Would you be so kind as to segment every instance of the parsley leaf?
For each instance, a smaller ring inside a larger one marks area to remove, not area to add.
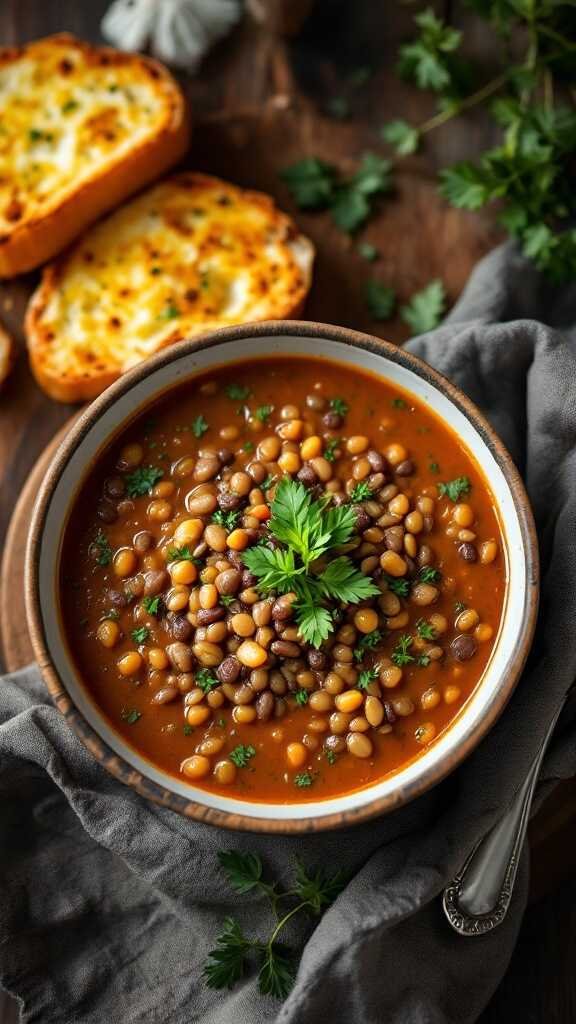
[[[250,397],[252,393],[250,387],[231,383],[225,387],[225,393],[229,399],[243,401]]]
[[[313,783],[314,779],[312,773],[308,771],[296,774],[294,778],[294,782],[297,787],[301,788],[305,788],[310,787]]]
[[[333,462],[337,459],[336,450],[341,443],[342,439],[338,437],[335,437],[327,439],[326,446],[324,453],[324,458],[329,462]]]
[[[432,330],[438,325],[445,307],[446,296],[443,283],[437,278],[410,299],[409,303],[401,307],[400,312],[401,317],[410,327],[415,335],[421,334]]]
[[[354,657],[356,661],[360,662],[362,661],[367,650],[369,650],[375,647],[382,641],[383,637],[381,630],[376,629],[362,636],[354,650]]]
[[[295,700],[298,705],[304,706],[308,703],[309,697],[308,691],[304,689],[299,689],[295,695]]]
[[[236,851],[225,852],[221,850],[218,854],[219,862],[232,888],[239,894],[243,895],[256,889],[261,881],[262,873],[262,862],[258,855]]]
[[[141,712],[136,709],[132,708],[128,709],[122,710],[121,715],[122,720],[131,725],[135,724],[142,716]]]
[[[238,510],[231,510],[227,512],[222,510],[218,510],[212,514],[212,521],[224,527],[229,533],[233,530],[237,524],[241,516],[241,512]]]
[[[416,624],[417,632],[419,637],[425,640],[432,640],[436,638],[436,631],[434,627],[423,619],[419,619]]]
[[[399,638],[395,647],[391,655],[391,659],[399,668],[415,661],[414,656],[409,653],[411,647],[413,643],[413,638],[408,634],[404,634]]]
[[[329,405],[331,410],[335,412],[340,416],[344,417],[348,414],[349,407],[346,401],[340,397],[336,397],[331,399],[330,400]]]
[[[195,673],[195,684],[206,693],[210,692],[214,688],[220,685],[220,682],[216,675],[208,668],[203,668]]]
[[[324,209],[333,201],[336,172],[334,167],[314,157],[308,157],[283,170],[281,176],[288,187],[295,202],[300,209]]]
[[[263,995],[268,995],[278,999],[285,999],[289,993],[294,981],[295,974],[292,959],[274,943],[266,948],[263,961],[258,976],[258,984],[259,992]]]
[[[144,596],[141,601],[142,605],[149,614],[157,617],[160,616],[162,600],[160,596]]]
[[[141,466],[130,473],[126,475],[125,481],[127,494],[131,498],[148,495],[156,483],[163,477],[164,473],[161,469],[151,466]]]
[[[150,631],[147,627],[143,626],[135,629],[131,632],[131,636],[134,643],[138,645],[145,644],[150,636]]]
[[[409,581],[404,578],[397,578],[386,575],[385,578],[388,584],[388,589],[393,593],[400,597],[407,597],[409,592],[410,586]]]
[[[233,595],[220,594],[219,598],[219,602],[226,607],[228,607],[238,599]]]
[[[239,743],[228,755],[229,759],[239,768],[243,768],[248,766],[250,759],[256,755],[256,750],[252,745],[247,746]]]
[[[430,7],[415,15],[414,20],[420,30],[419,38],[400,47],[399,71],[402,76],[413,81],[422,89],[430,89],[437,92],[447,89],[452,83],[456,73],[456,66],[451,54],[459,48],[462,36],[459,31],[450,27],[437,17]]]
[[[448,482],[441,482],[437,485],[440,496],[449,498],[454,503],[458,502],[463,495],[467,495],[471,488],[471,484],[467,476],[462,476]]]
[[[441,577],[440,571],[430,566],[425,566],[420,569],[419,577],[422,582],[431,583],[437,583]]]
[[[260,422],[264,423],[268,420],[272,413],[274,408],[273,405],[263,405],[254,410],[254,417],[260,421]]]
[[[170,546],[167,551],[166,555],[166,559],[168,563],[175,561],[189,560],[195,562],[192,550],[187,544],[182,546]]]
[[[362,258],[369,262],[375,262],[379,257],[379,251],[373,244],[366,242],[361,242],[358,246],[358,252]]]
[[[338,174],[337,168],[314,157],[308,157],[285,169],[281,175],[288,187],[296,204],[302,209],[330,209],[335,223],[344,231],[350,233],[358,229],[370,216],[375,198],[390,189],[390,162],[376,154],[368,152],[364,155],[356,172],[348,179]]]
[[[373,491],[367,481],[360,481],[354,485],[350,492],[350,499],[354,502],[360,502],[372,499],[373,497]]]
[[[112,559],[112,549],[105,534],[101,531],[99,531],[93,542],[97,552],[96,563],[103,567],[109,565]]]
[[[390,122],[382,128],[381,133],[384,140],[393,146],[398,154],[404,156],[412,154],[418,149],[420,142],[420,134],[419,130],[401,118]]]
[[[396,295],[395,291],[378,280],[372,279],[367,282],[366,287],[366,302],[370,313],[375,320],[387,320],[392,316],[396,302]]]
[[[360,674],[356,685],[359,690],[364,690],[374,681],[379,678],[379,671],[375,667],[362,671]]]
[[[200,415],[196,417],[192,423],[191,429],[195,437],[199,440],[209,429],[209,425],[201,413]]]
[[[331,875],[321,868],[315,871],[307,871],[298,859],[296,869],[296,878],[295,891],[300,900],[306,903],[315,914],[320,914],[322,910],[329,906],[343,890],[348,880],[347,875],[342,869]]]
[[[158,318],[160,320],[170,320],[176,318],[180,315],[180,311],[178,307],[172,302],[171,302],[159,313]]]
[[[222,933],[216,940],[216,949],[210,951],[203,973],[204,978],[208,987],[216,989],[231,988],[243,977],[247,953],[252,947],[252,943],[246,940],[237,922],[230,918],[225,918]]]

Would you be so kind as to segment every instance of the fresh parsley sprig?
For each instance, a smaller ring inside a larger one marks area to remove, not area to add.
[[[270,532],[283,546],[272,549],[264,546],[254,547],[243,554],[245,566],[257,577],[259,589],[266,591],[273,590],[283,593],[294,592],[298,596],[294,606],[295,618],[304,641],[318,648],[334,629],[332,613],[325,603],[330,600],[352,605],[381,592],[371,580],[355,567],[347,556],[335,557],[324,567],[320,561],[324,555],[348,541],[355,527],[355,514],[349,505],[329,506],[325,500],[313,501],[309,492],[301,483],[284,476],[278,485],[271,506],[272,516],[267,525]]]
[[[164,475],[163,471],[157,467],[149,466],[140,466],[132,472],[126,475],[125,481],[127,494],[131,498],[142,496],[149,494],[154,486]]]
[[[239,895],[259,892],[269,901],[275,922],[266,940],[248,938],[234,919],[229,917],[224,920],[222,933],[217,937],[215,948],[209,952],[203,975],[208,986],[215,989],[232,988],[241,980],[253,960],[258,968],[258,988],[260,993],[278,999],[285,999],[293,985],[298,957],[296,951],[286,949],[279,941],[281,934],[289,920],[303,912],[319,917],[335,899],[345,886],[347,879],[342,870],[330,875],[323,869],[309,871],[297,860],[293,888],[281,892],[278,882],[268,882],[264,879],[262,862],[258,856],[235,851],[221,852],[217,856],[231,888]]]
[[[282,171],[282,177],[289,189],[294,200],[300,209],[315,210],[329,209],[336,225],[345,232],[351,233],[357,230],[367,221],[373,210],[375,199],[391,189],[390,171],[391,165],[389,161],[374,153],[367,152],[363,157],[355,173],[348,177],[341,175],[336,167],[314,157],[306,157]]]

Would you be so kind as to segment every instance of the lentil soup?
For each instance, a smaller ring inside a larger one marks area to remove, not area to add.
[[[450,725],[480,680],[498,634],[506,586],[506,559],[493,497],[477,463],[452,431],[421,402],[373,375],[323,360],[285,357],[234,364],[189,381],[140,415],[99,458],[75,502],[65,533],[61,563],[61,610],[70,649],[87,690],[111,724],[134,749],[164,770],[201,788],[251,801],[287,803],[334,797],[371,785],[406,765]]]

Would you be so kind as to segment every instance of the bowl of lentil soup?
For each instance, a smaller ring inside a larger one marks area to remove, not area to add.
[[[74,730],[106,768],[144,795],[187,815],[229,827],[285,832],[345,826],[400,806],[440,780],[472,750],[502,711],[527,657],[537,606],[537,555],[529,503],[512,461],[481,415],[460,392],[424,363],[394,346],[341,328],[296,322],[240,326],[177,345],[129,373],[94,402],[75,424],[49,470],[38,500],[27,555],[27,607],[33,642],[49,691]]]

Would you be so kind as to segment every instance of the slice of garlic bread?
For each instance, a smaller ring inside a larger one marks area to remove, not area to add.
[[[0,277],[10,277],[38,266],[57,253],[103,213],[162,174],[180,158],[188,147],[189,129],[185,100],[176,82],[163,66],[153,60],[104,48],[97,48],[64,34],[37,41],[18,49],[0,49]]]
[[[11,337],[0,324],[0,389],[1,389],[11,370],[15,357],[15,347]]]
[[[42,282],[30,301],[26,318],[26,334],[33,373],[41,386],[52,397],[66,402],[92,399],[129,368],[177,340],[236,323],[294,317],[300,312],[311,282],[314,251],[311,241],[299,234],[294,222],[275,207],[273,199],[205,175],[183,172],[151,188],[92,228],[73,248],[44,270]]]

